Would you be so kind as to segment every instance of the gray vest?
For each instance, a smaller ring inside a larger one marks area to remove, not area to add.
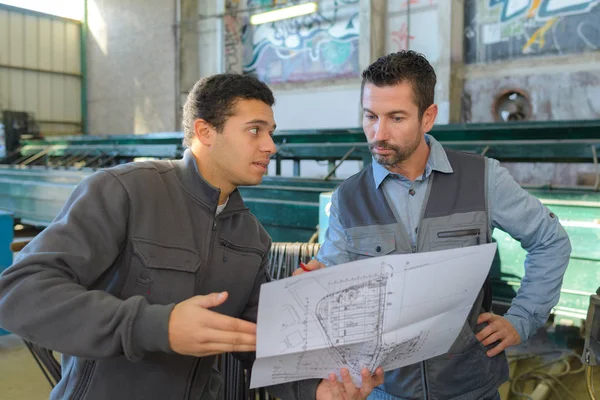
[[[430,175],[428,188],[418,226],[416,247],[413,246],[404,226],[391,209],[381,188],[376,189],[371,166],[345,181],[338,189],[338,205],[340,220],[346,234],[347,248],[351,261],[381,255],[433,251],[489,243],[492,237],[488,227],[486,158],[471,154],[445,150],[454,172],[449,174],[434,172]],[[485,353],[487,349],[474,336],[484,326],[476,326],[477,316],[488,309],[491,298],[486,285],[481,291],[462,330],[448,353],[423,362],[386,372],[384,384],[373,392],[370,399],[482,399],[493,398],[499,386],[508,379],[508,364],[504,353],[490,359]]]

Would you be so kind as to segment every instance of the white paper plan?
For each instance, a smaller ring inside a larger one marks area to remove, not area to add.
[[[348,368],[356,385],[361,386],[360,371],[364,366],[373,372],[379,365],[386,371],[425,360],[446,353],[458,335],[489,272],[496,249],[496,243],[432,252],[385,256],[356,261],[264,284],[261,288],[257,321],[257,356],[251,373],[251,388],[313,378],[327,378],[332,371],[338,375],[341,368]]]

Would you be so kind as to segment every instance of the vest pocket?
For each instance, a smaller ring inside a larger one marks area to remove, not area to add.
[[[348,247],[347,249],[351,256],[354,256],[354,260],[371,257],[383,256],[391,253],[396,250],[395,234],[391,232],[389,233],[379,233],[370,235],[350,236],[348,242]]]
[[[430,239],[430,250],[433,251],[472,246],[481,244],[482,241],[481,236],[481,229],[478,227],[474,227],[442,227],[434,230],[432,237]]]
[[[194,295],[195,276],[200,266],[200,255],[193,250],[154,242],[144,239],[132,238],[133,252],[128,277],[122,292],[124,298],[139,295],[146,297],[149,303],[160,304],[178,303]]]

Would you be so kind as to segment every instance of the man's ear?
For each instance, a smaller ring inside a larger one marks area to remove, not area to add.
[[[428,132],[433,128],[438,112],[438,107],[436,104],[432,104],[423,114],[422,121],[423,132],[427,133]]]
[[[209,146],[213,143],[216,132],[214,128],[206,120],[202,119],[195,119],[194,124],[194,134],[197,139],[205,146]]]

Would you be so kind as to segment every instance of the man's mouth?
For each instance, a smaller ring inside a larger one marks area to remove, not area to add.
[[[255,162],[252,164],[265,168],[263,169],[267,169],[269,164],[268,160],[267,162]]]

